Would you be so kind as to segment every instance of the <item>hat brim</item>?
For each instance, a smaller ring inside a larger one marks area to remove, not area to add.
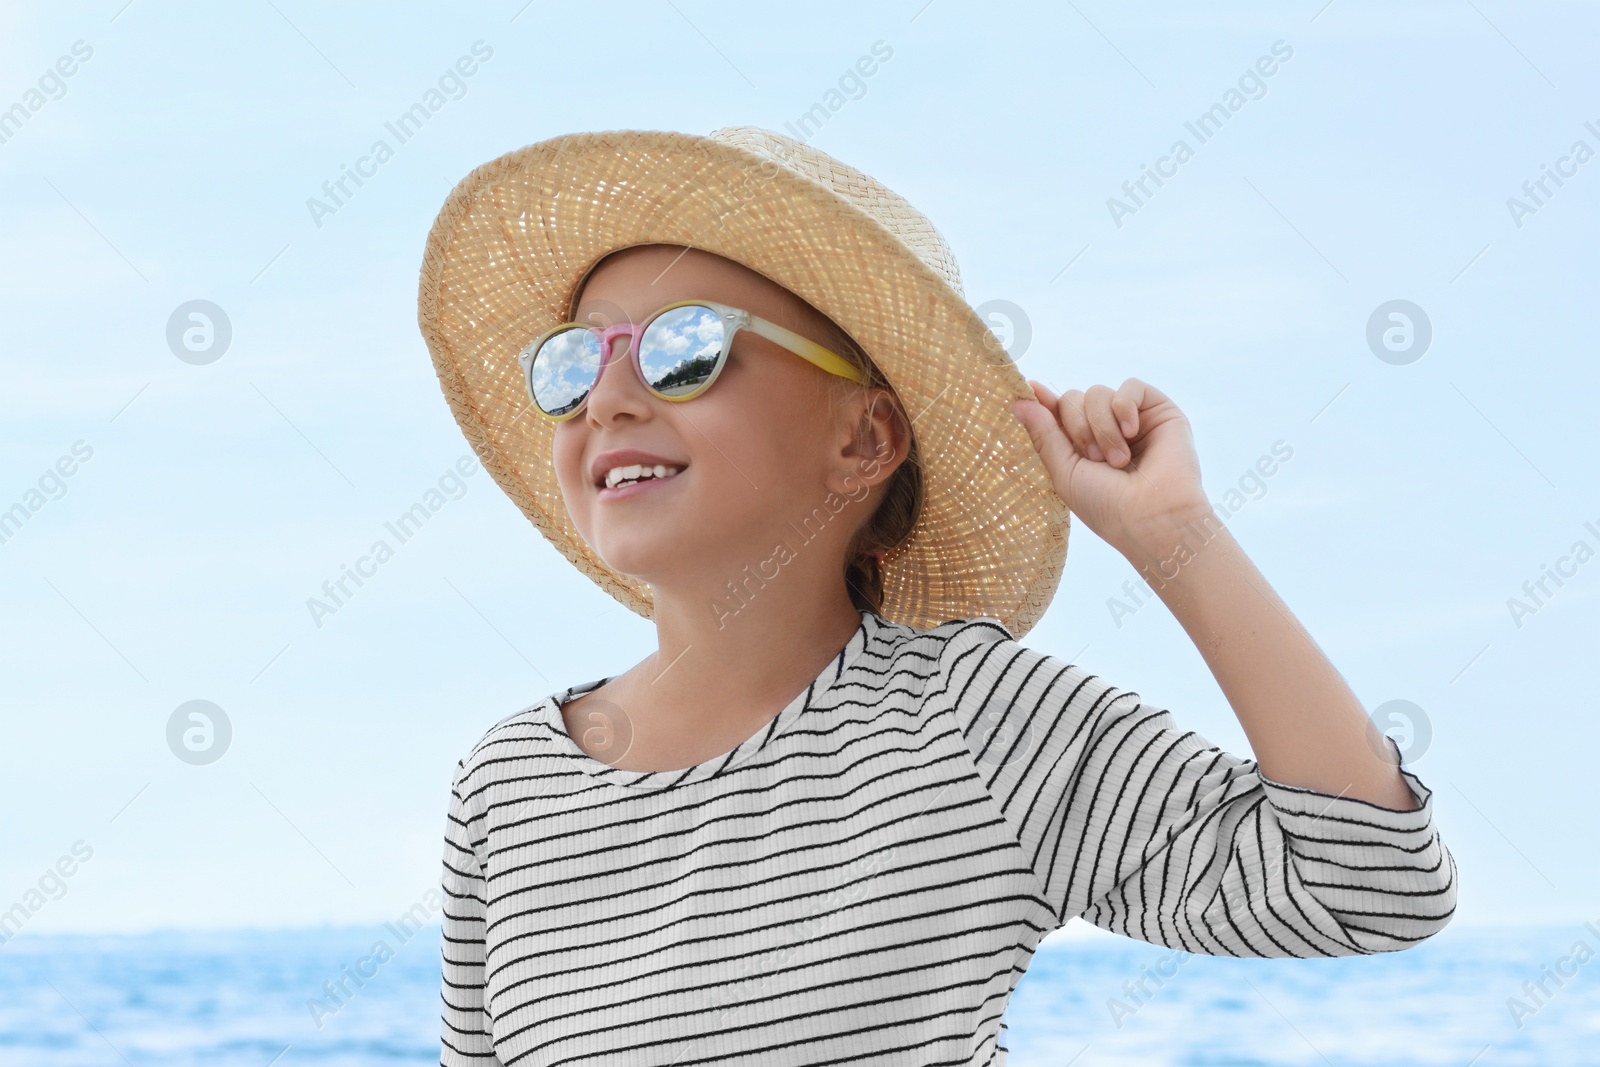
[[[486,469],[542,534],[584,573],[624,605],[648,619],[653,611],[649,585],[610,568],[583,539],[569,517],[550,459],[555,424],[531,411],[518,355],[538,334],[567,320],[576,286],[600,258],[620,248],[655,242],[695,246],[739,262],[802,297],[848,332],[885,373],[911,414],[924,468],[924,504],[916,531],[885,568],[884,617],[923,630],[955,618],[993,616],[1019,638],[1032,628],[1055,594],[1064,565],[1070,517],[1027,433],[1008,408],[1014,399],[1032,397],[1031,389],[982,319],[953,288],[882,223],[826,186],[744,148],[689,134],[656,130],[566,134],[513,151],[476,168],[450,192],[428,235],[419,283],[418,321],[452,412]],[[760,195],[750,195],[753,174],[760,174]]]

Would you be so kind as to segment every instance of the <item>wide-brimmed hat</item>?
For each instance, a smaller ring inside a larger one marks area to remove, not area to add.
[[[883,617],[922,630],[959,617],[993,616],[1019,638],[1034,626],[1057,590],[1065,560],[1070,517],[1024,427],[1009,411],[1012,401],[1034,394],[989,327],[964,298],[957,264],[944,238],[920,211],[873,178],[793,138],[753,126],[718,129],[707,136],[658,131],[569,133],[517,149],[474,169],[449,194],[428,235],[420,275],[418,320],[451,410],[487,470],[543,535],[600,587],[639,615],[652,616],[649,584],[614,570],[583,540],[567,512],[551,460],[555,424],[532,411],[518,354],[542,332],[571,319],[577,287],[598,260],[621,247],[662,243],[697,247],[738,262],[803,298],[846,331],[887,377],[911,418],[923,468],[923,504],[915,530],[884,562]]]

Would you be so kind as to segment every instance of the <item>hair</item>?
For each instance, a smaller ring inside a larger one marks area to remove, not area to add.
[[[859,609],[882,614],[887,559],[909,540],[920,517],[924,496],[923,468],[912,421],[892,384],[873,360],[844,330],[828,319],[837,340],[831,347],[846,361],[862,371],[867,380],[862,384],[830,375],[835,391],[830,394],[835,411],[840,397],[860,396],[874,389],[886,389],[896,413],[906,427],[907,455],[885,484],[879,504],[859,529],[846,549],[843,573],[853,604]]]

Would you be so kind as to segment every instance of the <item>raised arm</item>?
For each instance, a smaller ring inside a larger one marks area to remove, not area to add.
[[[1138,569],[1193,639],[1246,732],[1257,759],[1242,759],[1173,724],[1171,716],[1077,668],[999,637],[968,651],[978,658],[966,676],[954,665],[948,680],[971,689],[957,704],[975,754],[1062,922],[1077,914],[1107,929],[1189,951],[1239,955],[1335,955],[1401,949],[1441,929],[1455,911],[1456,866],[1433,825],[1430,791],[1401,764],[1399,749],[1377,731],[1349,687],[1213,514],[1203,492],[1189,424],[1171,400],[1152,386],[1131,378],[1114,392],[1103,385],[1057,395],[1033,381],[1034,399],[1013,404],[1067,507]],[[1015,760],[982,755],[998,732],[1033,747]]]
[[[1200,651],[1246,733],[1264,774],[1280,782],[1402,810],[1416,804],[1400,773],[1397,752],[1377,730],[1350,688],[1212,511],[1203,491],[1189,424],[1173,402],[1153,386],[1131,378],[1114,393],[1103,385],[1056,396],[1040,383],[1032,383],[1038,401],[1020,401],[1014,406],[1051,474],[1052,484],[1074,513],[1129,560],[1176,617]]]
[[[1175,723],[1170,714],[1074,665],[1017,643],[997,620],[978,617],[955,629],[942,651],[933,697],[951,708],[973,758],[972,768],[997,802],[1059,926],[1076,915],[1110,931],[1169,947],[1211,955],[1295,957],[1337,956],[1401,950],[1441,930],[1453,914],[1456,897],[1455,864],[1432,823],[1431,792],[1409,770],[1400,772],[1415,803],[1397,811],[1272,780],[1253,761],[1228,753]]]
[[[1173,517],[1171,529],[1148,529],[1120,549],[1156,592],[1195,643],[1242,726],[1263,772],[1277,781],[1406,811],[1416,805],[1398,770],[1399,757],[1374,726],[1353,691],[1208,506],[1185,517]]]

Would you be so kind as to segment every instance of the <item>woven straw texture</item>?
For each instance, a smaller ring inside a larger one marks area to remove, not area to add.
[[[648,243],[691,245],[739,262],[799,295],[846,330],[880,367],[911,414],[925,471],[923,512],[911,539],[887,558],[883,616],[921,630],[955,618],[993,616],[1019,638],[1034,626],[1054,595],[1064,566],[1070,518],[1025,430],[1008,411],[1011,400],[1033,396],[1022,375],[962,294],[959,270],[947,243],[924,215],[875,179],[791,138],[755,127],[732,127],[701,136],[653,130],[568,134],[521,148],[477,167],[450,192],[428,236],[420,275],[418,320],[450,409],[486,468],[537,529],[586,575],[628,608],[650,618],[649,585],[612,569],[583,541],[568,515],[550,459],[554,425],[531,411],[517,354],[538,335],[569,318],[579,284],[599,258],[619,248]]]

